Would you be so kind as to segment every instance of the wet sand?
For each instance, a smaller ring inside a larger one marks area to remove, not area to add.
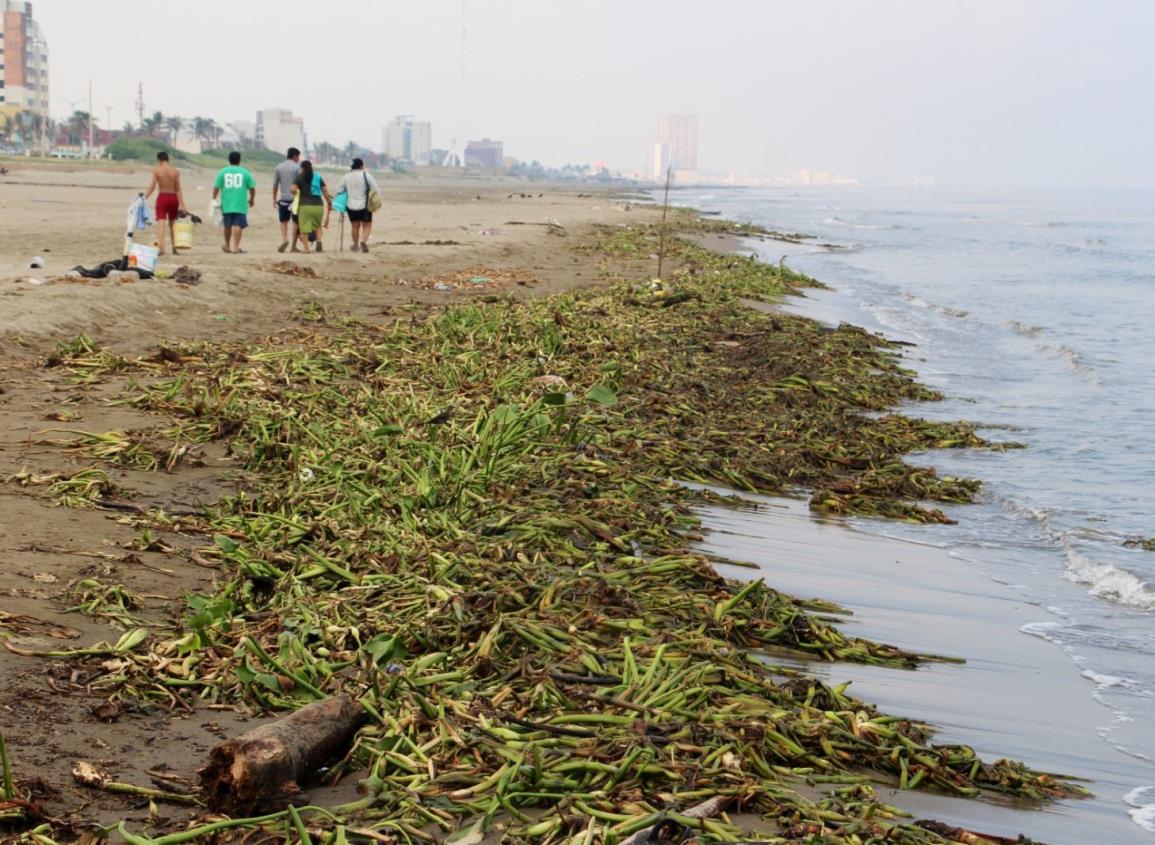
[[[832,684],[853,681],[850,692],[892,714],[908,716],[938,726],[941,741],[969,744],[986,758],[1013,757],[1035,768],[1085,778],[1095,797],[1035,807],[885,789],[882,798],[921,817],[938,818],[968,829],[1013,837],[1021,833],[1050,845],[1137,843],[1151,841],[1151,835],[1131,822],[1121,797],[1134,788],[1152,783],[1152,765],[1120,753],[1096,735],[1096,728],[1111,721],[1111,712],[1091,698],[1093,686],[1055,646],[1021,632],[1021,626],[1047,619],[1046,611],[1023,601],[1006,586],[990,581],[940,549],[853,530],[840,521],[814,519],[803,501],[759,498],[758,511],[708,507],[703,514],[710,530],[702,547],[712,554],[757,564],[758,570],[719,564],[719,572],[745,581],[760,575],[769,584],[790,594],[833,600],[853,611],[842,630],[913,650],[966,659],[966,664],[938,663],[913,671],[843,664],[806,663],[806,669]]]

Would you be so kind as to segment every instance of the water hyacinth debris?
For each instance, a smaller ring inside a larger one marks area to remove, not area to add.
[[[845,691],[773,662],[779,653],[913,668],[928,657],[842,634],[829,620],[836,607],[783,595],[759,580],[741,584],[722,578],[691,545],[699,525],[689,506],[712,494],[686,489],[677,479],[763,492],[811,491],[816,509],[935,522],[947,519],[934,503],[968,501],[978,485],[902,462],[912,449],[985,445],[969,424],[919,421],[887,410],[900,401],[935,399],[903,369],[892,344],[850,326],[827,332],[808,320],[754,311],[742,299],[772,300],[810,281],[784,268],[716,254],[675,239],[661,290],[632,279],[543,299],[404,307],[386,324],[317,319],[266,342],[185,347],[158,363],[110,361],[106,370],[86,364],[100,349],[71,349],[58,365],[64,373],[147,373],[118,400],[162,417],[156,434],[75,435],[83,457],[159,470],[171,449],[223,439],[242,460],[251,484],[211,510],[162,523],[205,538],[197,554],[222,566],[214,593],[192,598],[186,617],[100,649],[63,654],[94,671],[88,688],[114,702],[183,710],[197,703],[283,715],[340,694],[356,702],[367,718],[324,777],[358,781],[360,798],[325,812],[285,810],[234,824],[294,837],[299,825],[333,838],[350,828],[410,842],[501,827],[511,841],[622,841],[668,817],[710,842],[749,836],[730,816],[696,819],[684,812],[711,798],[765,818],[781,841],[936,843],[949,841],[877,799],[871,780],[968,796],[996,792],[1033,800],[1080,795],[1081,786],[1010,761],[985,762],[966,746],[934,743],[930,726],[878,711]],[[601,229],[582,249],[613,271],[615,256],[648,256],[657,242],[653,228]],[[114,671],[98,671],[110,652],[120,658]]]

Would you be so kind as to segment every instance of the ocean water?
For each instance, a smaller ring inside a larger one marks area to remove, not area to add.
[[[1152,763],[1151,780],[1135,784],[1122,803],[1138,828],[1155,834],[1155,554],[1127,544],[1155,534],[1155,192],[1109,191],[832,188],[678,190],[675,201],[781,231],[813,234],[815,245],[750,241],[749,249],[830,284],[833,290],[809,293],[794,310],[830,322],[848,321],[914,344],[903,355],[923,382],[943,392],[947,400],[909,409],[930,418],[963,418],[986,424],[988,439],[1021,441],[1028,448],[1003,452],[972,450],[934,452],[911,457],[946,474],[974,476],[985,482],[979,504],[946,508],[959,524],[934,528],[858,520],[855,528],[939,545],[986,576],[1007,586],[1038,610],[1038,620],[1023,626],[1020,635],[1043,638],[1067,655],[1104,711],[1098,734],[1118,753]]]

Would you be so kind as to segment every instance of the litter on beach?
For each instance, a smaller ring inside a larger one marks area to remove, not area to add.
[[[317,273],[313,268],[287,261],[282,261],[271,264],[262,266],[260,269],[265,272],[308,278],[317,278]]]
[[[539,281],[531,272],[524,270],[499,270],[483,268],[474,268],[449,274],[440,275],[413,282],[400,281],[395,284],[407,284],[418,287],[446,292],[458,291],[473,292],[490,292],[515,286],[525,286],[535,284]]]

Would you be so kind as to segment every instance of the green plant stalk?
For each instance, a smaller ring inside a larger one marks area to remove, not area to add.
[[[16,795],[10,761],[8,754],[5,738],[2,730],[0,730],[0,790],[4,799],[9,800],[16,798]]]

